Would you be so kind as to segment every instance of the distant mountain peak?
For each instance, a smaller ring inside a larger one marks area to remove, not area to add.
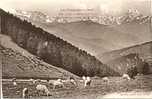
[[[126,23],[130,23],[135,22],[133,23],[141,24],[149,22],[151,17],[150,16],[146,16],[142,14],[136,9],[129,9],[122,17],[121,15],[120,21],[122,22],[119,22],[123,24]]]
[[[21,19],[25,19],[30,21],[34,21],[44,23],[51,23],[55,22],[60,23],[67,23],[79,21],[89,21],[101,24],[108,25],[118,25],[122,24],[131,23],[133,22],[138,24],[142,24],[148,22],[150,20],[150,16],[145,16],[140,13],[137,9],[128,9],[128,10],[125,14],[121,16],[117,16],[105,15],[99,16],[92,18],[86,18],[82,19],[84,18],[77,19],[71,18],[73,19],[67,18],[63,18],[58,16],[54,16],[52,17],[39,11],[30,11],[16,10],[14,9],[10,12],[17,16],[21,18]]]

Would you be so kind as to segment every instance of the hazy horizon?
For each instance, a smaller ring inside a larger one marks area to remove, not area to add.
[[[1,0],[0,7],[1,8],[2,8],[9,11],[12,9],[26,10],[41,11],[46,13],[47,14],[51,15],[55,15],[61,10],[59,9],[64,9],[68,8],[75,9],[94,9],[99,13],[106,13],[116,15],[122,14],[124,12],[129,9],[135,9],[139,10],[142,14],[149,15],[150,15],[151,7],[151,0]]]

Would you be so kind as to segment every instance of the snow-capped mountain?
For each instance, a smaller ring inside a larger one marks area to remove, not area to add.
[[[117,16],[104,15],[86,19],[78,19],[74,21],[76,22],[71,22],[71,20],[67,20],[63,18],[58,16],[54,17],[49,16],[40,12],[34,11],[25,11],[27,12],[21,11],[13,11],[15,15],[27,20],[31,22],[35,25],[42,28],[50,33],[51,33],[57,36],[86,51],[92,54],[93,55],[99,56],[103,53],[112,50],[119,49],[134,45],[139,44],[146,42],[151,41],[152,36],[151,31],[149,27],[150,26],[149,21],[151,17],[142,15],[139,11],[133,10],[128,10],[126,13],[121,16]]]
[[[115,25],[126,24],[134,22],[138,24],[142,24],[148,22],[151,18],[151,16],[145,16],[141,14],[138,10],[134,9],[129,9],[125,14],[121,16],[117,16],[105,15],[93,17],[89,18],[90,17],[84,18],[78,18],[80,19],[76,18],[77,19],[72,18],[72,20],[69,18],[64,18],[60,16],[56,15],[58,16],[51,16],[50,18],[50,16],[43,13],[39,11],[28,11],[16,10],[12,11],[13,14],[21,18],[22,19],[23,19],[36,22],[47,23],[57,22],[58,23],[66,23],[80,21],[84,21],[89,20],[93,22],[100,23],[98,24],[111,25]]]
[[[19,10],[15,10],[11,12],[13,14],[21,18],[22,19],[30,21],[32,21],[44,23],[51,23],[52,21],[52,19],[47,15],[39,11],[25,11]]]
[[[120,17],[119,18],[120,23],[123,23],[121,24],[125,23],[129,23],[133,22],[141,24],[148,22],[149,22],[151,17],[149,16],[145,16],[141,14],[138,10],[134,9],[129,9],[128,12],[124,13],[126,14]]]
[[[114,25],[119,24],[117,25],[129,23],[135,22],[133,23],[141,24],[149,22],[151,18],[151,16],[146,16],[140,13],[138,10],[134,9],[129,9],[127,12],[120,16],[109,16],[107,15],[101,16],[99,23],[107,25]]]

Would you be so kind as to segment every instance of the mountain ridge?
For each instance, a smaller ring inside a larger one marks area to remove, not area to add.
[[[119,19],[120,18],[122,24],[98,24],[100,23],[95,21],[88,19],[90,20],[81,21],[83,20],[72,22],[53,22],[46,23],[44,20],[43,22],[35,21],[31,19],[27,20],[38,26],[39,26],[45,30],[52,33],[57,36],[60,37],[65,40],[82,49],[86,51],[92,55],[94,55],[97,57],[101,55],[102,53],[111,51],[111,50],[124,48],[130,46],[131,46],[149,41],[151,40],[152,36],[150,32],[149,21],[150,23],[151,16],[145,16],[136,10],[127,10],[129,11],[125,13],[126,15],[117,18]],[[142,19],[147,21],[142,22]],[[131,21],[127,21],[128,18]],[[107,16],[102,16],[105,17]]]
[[[103,76],[108,75],[115,76],[113,75],[118,75],[120,74],[115,71],[114,71],[110,68],[97,59],[96,57],[91,55],[85,51],[80,49],[77,47],[76,47],[70,43],[50,33],[45,31],[41,28],[37,27],[29,22],[22,20],[17,17],[2,10],[0,10],[1,20],[1,29],[0,29],[2,34],[10,36],[13,42],[14,42],[31,53],[39,57],[50,64],[55,66],[63,68],[79,76],[87,75],[89,76],[93,76],[97,75],[102,77]]]
[[[114,59],[120,58],[121,56],[125,56],[132,53],[139,54],[140,58],[144,59],[145,60],[151,57],[152,57],[152,50],[151,52],[152,46],[152,41],[148,41],[150,42],[144,42],[146,43],[139,44],[132,46],[121,49],[115,50],[109,52],[103,53],[101,57],[103,59],[100,59],[104,61],[105,58],[105,62],[107,62]],[[106,58],[107,56],[107,60]]]
[[[116,24],[118,25],[128,23],[135,22],[139,24],[142,24],[148,22],[148,19],[149,21],[151,17],[147,15],[145,16],[142,14],[136,9],[128,9],[128,11],[127,11],[122,15],[118,16],[106,15],[107,14],[103,15],[99,15],[95,17],[97,18],[89,18],[84,20],[84,21],[90,20],[90,21],[101,24],[108,25],[116,25]],[[68,17],[66,20],[66,17],[63,17],[59,15],[55,16],[50,16],[39,11],[28,11],[18,10],[12,9],[14,10],[10,13],[12,13],[17,16],[18,16],[23,19],[25,18],[26,20],[41,21],[39,22],[54,23],[52,22],[63,23],[70,22],[83,21],[83,20],[84,19],[79,18],[81,19],[73,21],[68,21]]]

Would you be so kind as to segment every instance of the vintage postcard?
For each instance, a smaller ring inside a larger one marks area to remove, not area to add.
[[[0,0],[0,95],[1,99],[77,99],[85,99],[122,98],[152,98],[152,0]]]

